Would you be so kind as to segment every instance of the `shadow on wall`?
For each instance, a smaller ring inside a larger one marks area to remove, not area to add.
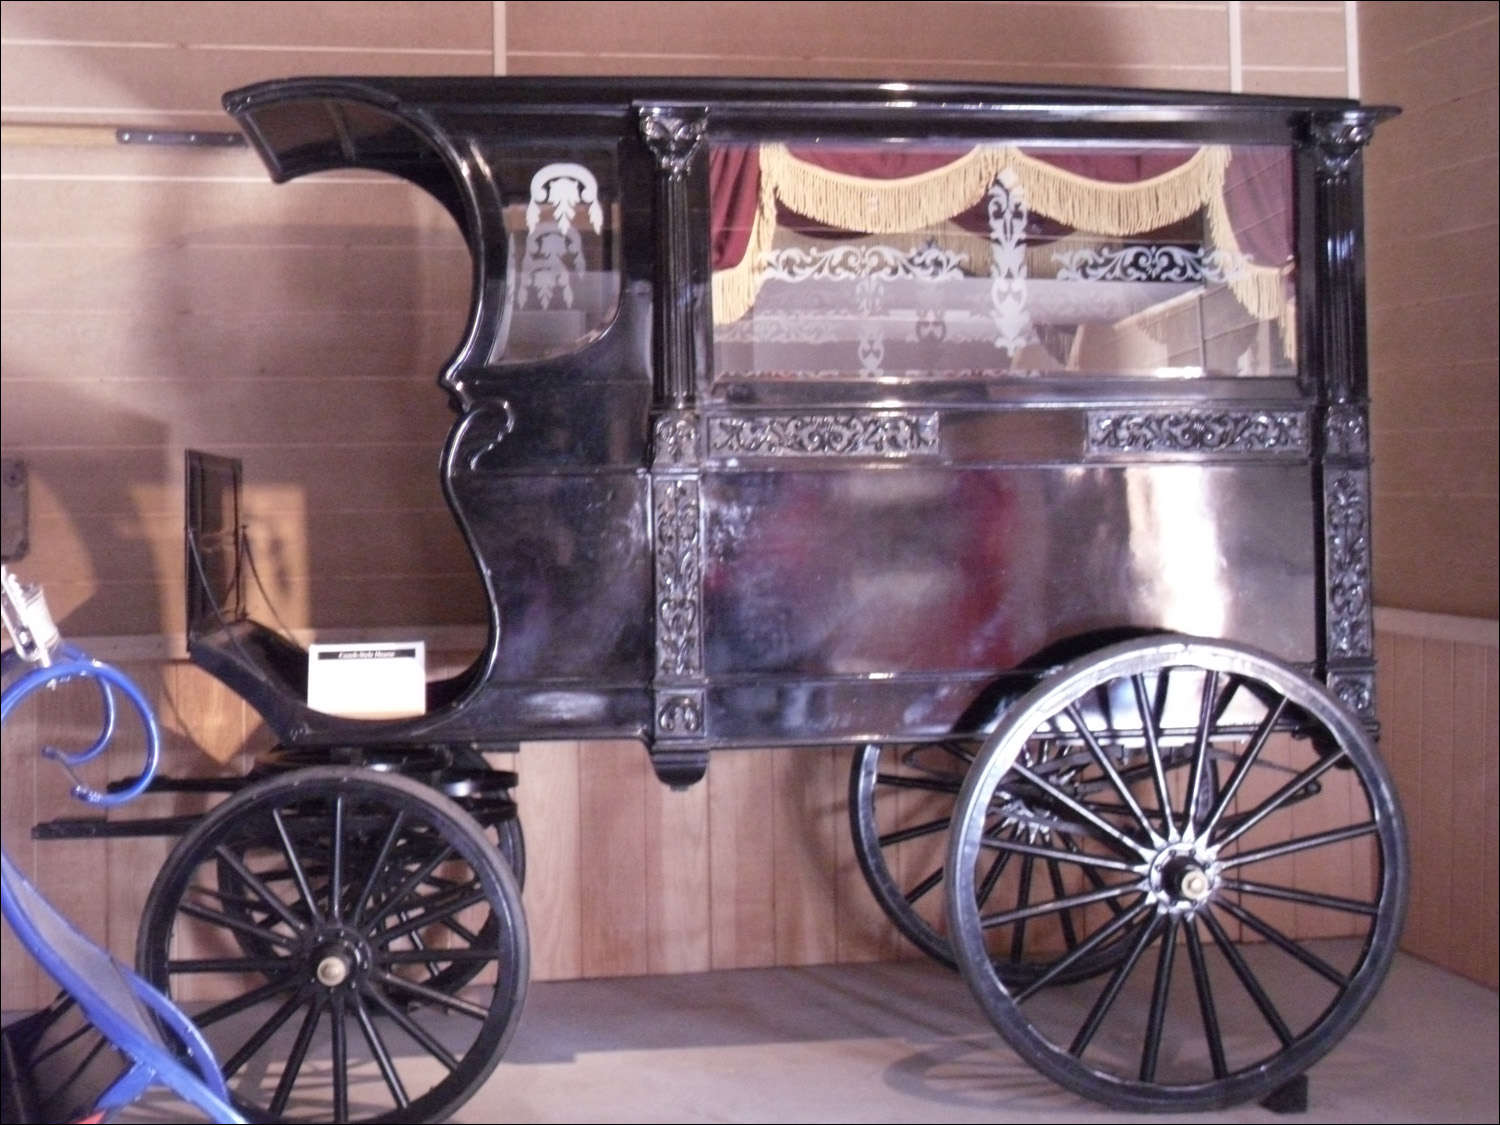
[[[50,608],[67,635],[162,632],[173,618],[182,627],[181,596],[169,603],[166,591],[181,588],[180,497],[173,498],[162,485],[157,466],[171,427],[129,403],[130,384],[16,376],[8,370],[4,386],[4,444],[8,455],[23,458],[28,468],[29,551],[19,570],[45,587]],[[162,549],[172,536],[179,542],[170,557]]]

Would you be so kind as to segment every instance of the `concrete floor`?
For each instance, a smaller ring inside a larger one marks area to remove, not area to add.
[[[1144,1116],[1103,1112],[1041,1078],[1000,1042],[957,977],[923,961],[897,964],[761,970],[534,985],[508,1055],[484,1088],[452,1120],[459,1122],[1047,1122],[1140,1121]],[[1370,1010],[1349,1036],[1311,1072],[1309,1112],[1290,1119],[1305,1122],[1494,1122],[1500,1119],[1500,1009],[1495,992],[1403,955]],[[1257,1105],[1222,1113],[1176,1116],[1181,1121],[1270,1122],[1281,1118]]]
[[[759,970],[534,984],[508,1054],[481,1090],[450,1119],[455,1122],[854,1122],[891,1123],[1101,1122],[1154,1120],[1156,1116],[1108,1112],[1061,1089],[1036,1073],[998,1040],[958,977],[926,962]],[[1220,1113],[1167,1115],[1182,1122],[1496,1122],[1500,1117],[1500,1008],[1496,993],[1403,954],[1361,1023],[1310,1074],[1309,1111],[1285,1119],[1255,1104]],[[155,1123],[202,1120],[159,1099],[134,1107],[127,1120]]]

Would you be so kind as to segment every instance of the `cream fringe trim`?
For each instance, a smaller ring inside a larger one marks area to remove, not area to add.
[[[1259,267],[1243,259],[1222,196],[1230,149],[1205,145],[1180,167],[1151,179],[1129,184],[1102,183],[1053,166],[1010,146],[977,146],[959,159],[931,172],[896,179],[875,181],[826,170],[796,158],[784,144],[769,143],[761,145],[759,202],[746,251],[738,264],[713,273],[714,322],[731,323],[748,312],[761,285],[761,258],[774,245],[777,202],[820,223],[853,233],[894,234],[935,226],[981,202],[1000,172],[1010,168],[1024,186],[1029,209],[1074,228],[1116,236],[1135,234],[1177,222],[1206,207],[1212,244],[1231,262],[1229,286],[1242,305],[1256,318],[1280,320],[1290,356],[1295,354],[1293,313],[1285,294],[1286,267]]]

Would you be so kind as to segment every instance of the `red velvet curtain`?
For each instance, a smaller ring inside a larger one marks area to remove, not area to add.
[[[1234,147],[1225,182],[1225,203],[1239,247],[1258,265],[1279,265],[1292,259],[1290,152],[1282,147]],[[717,270],[738,264],[746,250],[759,201],[760,171],[756,145],[717,145],[710,151],[710,190],[713,268]],[[794,157],[828,171],[874,180],[898,179],[934,171],[963,157],[969,149],[908,147],[892,148],[790,147]],[[1197,153],[1192,149],[1161,149],[1136,152],[1046,149],[1027,151],[1027,156],[1084,178],[1112,184],[1141,182],[1179,168]],[[983,204],[951,218],[962,227],[979,233],[987,229]],[[790,224],[811,233],[823,228],[799,216]],[[1055,236],[1065,228],[1049,221],[1038,234]]]

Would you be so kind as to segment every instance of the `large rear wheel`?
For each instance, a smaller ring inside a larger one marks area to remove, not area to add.
[[[1390,965],[1404,913],[1407,873],[1403,826],[1391,783],[1363,728],[1320,684],[1264,655],[1226,643],[1153,638],[1107,648],[1056,673],[1015,704],[983,748],[958,797],[947,867],[949,924],[955,955],[975,995],[1001,1035],[1033,1066],[1075,1092],[1116,1107],[1147,1112],[1219,1108],[1269,1094],[1301,1074],[1339,1041],[1369,1003]],[[1030,860],[1058,874],[1033,884],[1026,900],[987,901],[980,889],[996,867]],[[1021,944],[1029,971],[1023,980],[1009,979],[996,952]],[[1046,826],[1045,834],[1016,833],[1020,822]]]

